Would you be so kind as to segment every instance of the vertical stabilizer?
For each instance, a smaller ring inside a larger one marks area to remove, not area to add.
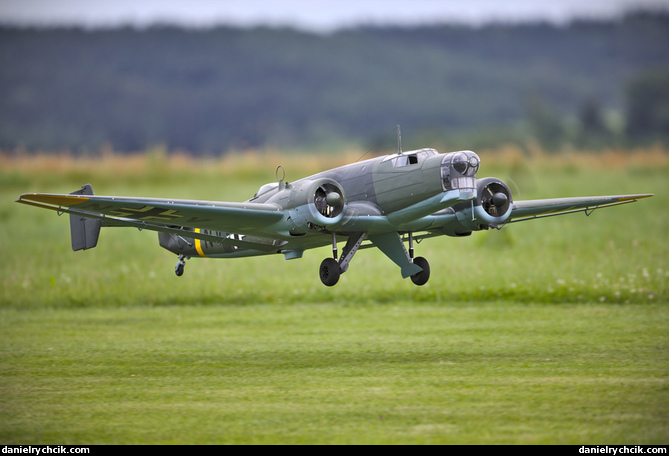
[[[72,248],[74,251],[94,248],[97,244],[102,222],[101,220],[87,218],[79,215],[71,214],[70,217],[71,236]],[[81,189],[71,193],[73,195],[94,195],[93,190],[90,184],[85,184]]]

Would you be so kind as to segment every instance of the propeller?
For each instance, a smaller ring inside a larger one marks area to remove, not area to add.
[[[319,212],[326,217],[334,217],[340,213],[343,205],[343,198],[336,187],[326,184],[318,187],[315,194],[314,202]]]
[[[509,195],[507,195],[506,189],[500,185],[496,185],[493,183],[485,186],[481,195],[481,205],[488,214],[494,217],[503,215],[507,210],[509,202]]]

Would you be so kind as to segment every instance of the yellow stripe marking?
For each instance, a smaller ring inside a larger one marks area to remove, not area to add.
[[[626,197],[620,198],[618,200],[619,202],[626,201],[633,201],[639,199],[654,196],[651,194],[642,194],[640,195],[634,195]]]
[[[42,194],[25,194],[20,196],[22,200],[26,200],[43,203],[69,207],[75,205],[80,204],[89,200],[90,199],[86,197],[76,196],[56,195]]]
[[[195,241],[195,245],[197,253],[202,257],[207,257],[204,253],[202,248],[201,241],[201,240],[196,238]],[[195,231],[195,233],[199,233],[202,231],[201,230],[196,228]]]

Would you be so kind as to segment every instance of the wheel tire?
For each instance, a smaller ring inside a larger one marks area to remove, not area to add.
[[[341,274],[341,270],[339,265],[337,261],[332,258],[327,258],[321,263],[319,271],[320,278],[323,284],[327,286],[333,286],[337,283],[339,279]]]
[[[418,286],[422,286],[428,282],[430,275],[430,267],[428,262],[425,258],[421,257],[416,257],[413,262],[424,270],[420,272],[411,276],[411,279],[414,284]]]
[[[175,274],[179,277],[183,275],[185,266],[183,263],[181,263],[176,267],[175,272]]]

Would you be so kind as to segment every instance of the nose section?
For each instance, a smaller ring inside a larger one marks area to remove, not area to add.
[[[455,190],[459,190],[460,194],[460,200],[468,200],[476,197],[476,174],[479,169],[480,164],[480,160],[477,154],[472,151],[459,151],[445,154],[441,164],[441,170],[442,186],[444,191]]]
[[[453,152],[450,163],[451,173],[455,175],[466,176],[475,176],[479,168],[480,160],[477,154],[472,151]]]

